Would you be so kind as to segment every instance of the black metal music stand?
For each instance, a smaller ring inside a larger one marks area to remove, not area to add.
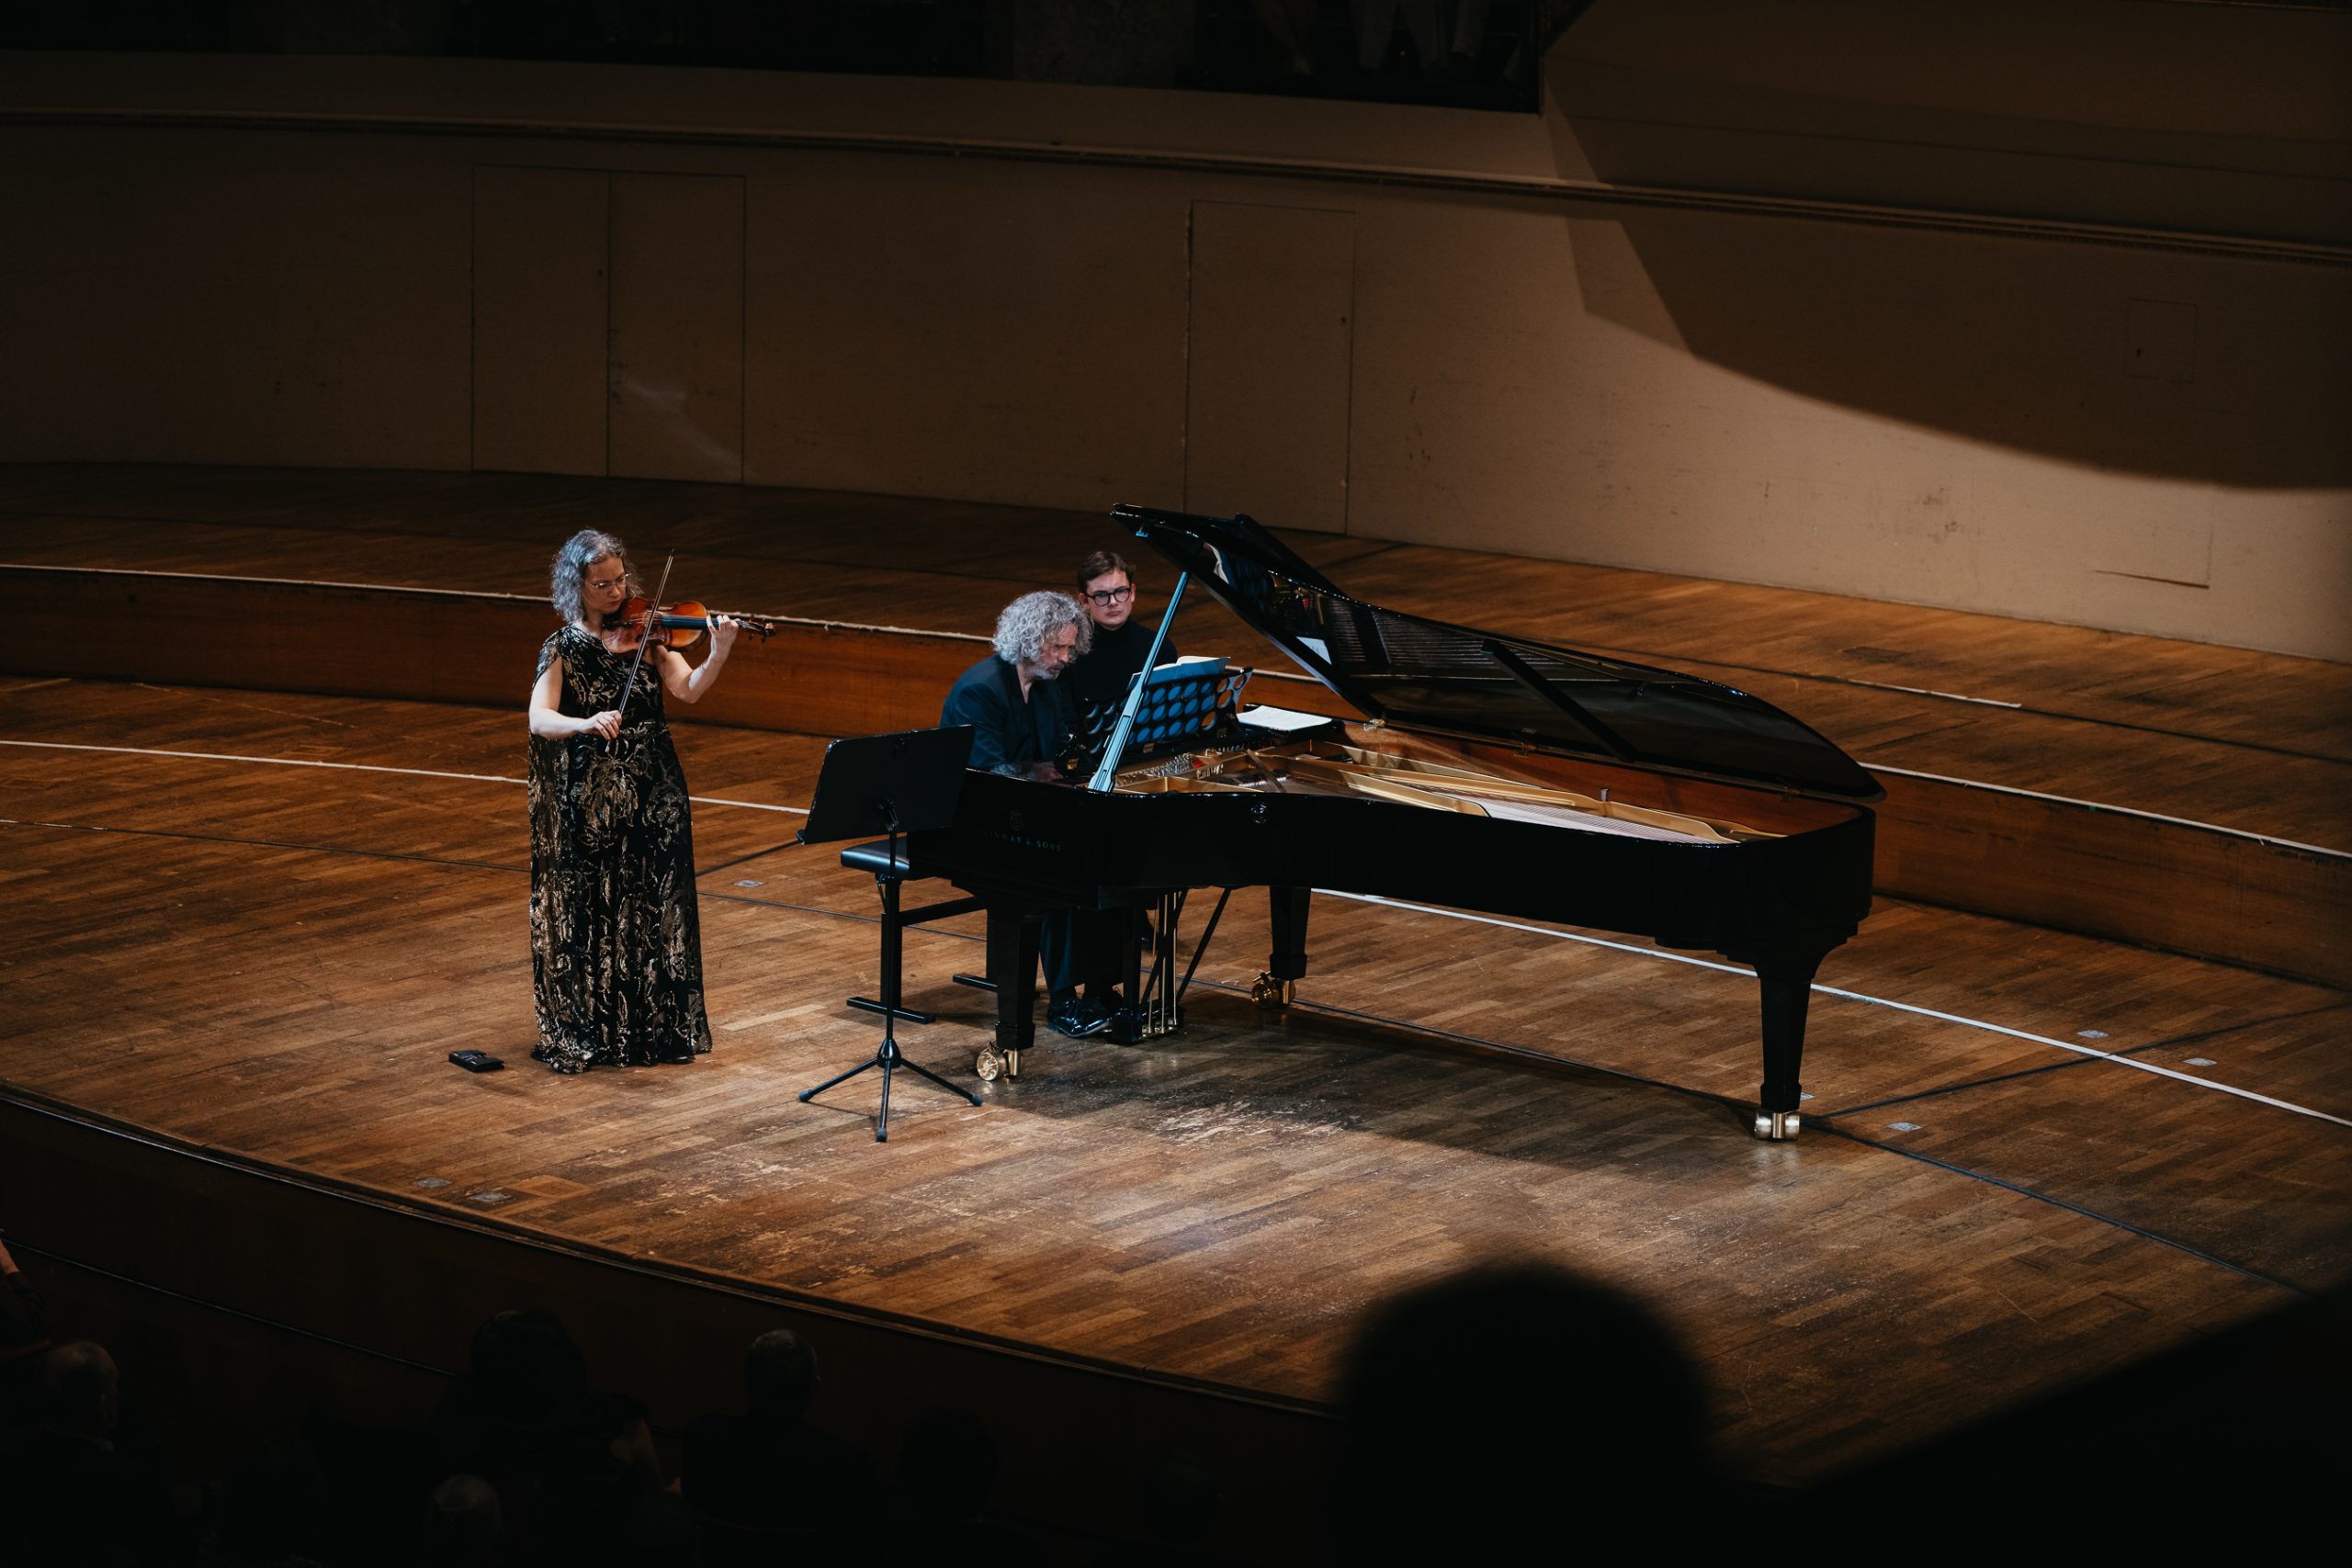
[[[1113,789],[1117,771],[1130,751],[1148,753],[1205,742],[1214,725],[1231,722],[1240,691],[1253,671],[1230,670],[1223,658],[1197,658],[1153,668],[1132,678],[1127,694],[1102,741],[1102,756],[1087,787],[1101,792]]]
[[[889,860],[894,869],[900,864],[900,834],[945,827],[952,823],[971,748],[971,726],[871,736],[832,742],[827,750],[807,825],[797,834],[801,842],[811,843],[888,832]],[[899,995],[892,976],[885,975],[884,1039],[871,1059],[799,1094],[803,1103],[870,1068],[880,1066],[884,1077],[875,1140],[887,1142],[891,1074],[902,1066],[979,1107],[981,1099],[902,1055],[895,1038]]]

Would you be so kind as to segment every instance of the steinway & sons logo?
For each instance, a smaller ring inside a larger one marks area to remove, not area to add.
[[[1064,846],[1057,840],[1034,837],[1029,834],[1023,813],[1017,809],[1006,813],[1003,828],[993,834],[1000,841],[1023,849],[1051,853],[1060,852]]]

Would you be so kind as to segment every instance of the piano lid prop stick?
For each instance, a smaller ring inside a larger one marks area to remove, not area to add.
[[[1133,732],[1145,694],[1182,601],[1189,578],[1189,572],[1180,573],[1144,662],[1125,702],[1119,720],[1105,749],[1104,755],[1088,787],[1096,792],[1110,792],[1114,787],[1118,762]]]

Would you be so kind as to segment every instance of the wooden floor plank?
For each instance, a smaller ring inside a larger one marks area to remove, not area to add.
[[[2338,1280],[2342,1250],[2352,1231],[2352,1140],[2342,1126],[2290,1116],[2231,1115],[2207,1121],[2205,1100],[2157,1077],[2087,1065],[1998,1081],[1824,1118],[1825,1124],[1886,1146],[2054,1196],[2303,1290],[2319,1290]],[[2231,1055],[2340,1055],[2348,1032],[2342,1009],[2229,1033]],[[2188,1054],[2176,1047],[2153,1059]]]

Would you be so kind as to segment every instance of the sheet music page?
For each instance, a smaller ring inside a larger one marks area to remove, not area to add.
[[[1237,716],[1242,724],[1278,733],[1289,733],[1311,728],[1331,722],[1327,716],[1295,711],[1265,705],[1256,705],[1240,710]]]

